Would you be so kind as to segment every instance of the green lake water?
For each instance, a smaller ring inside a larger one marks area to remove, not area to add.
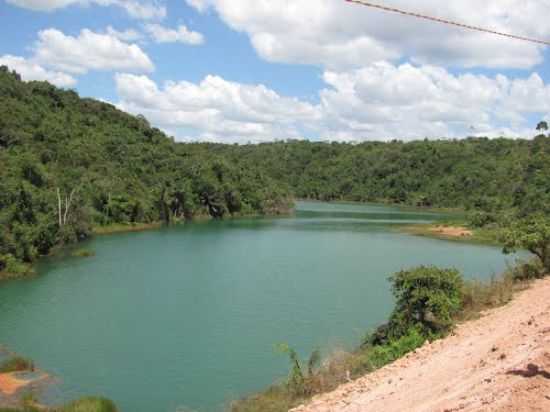
[[[40,277],[0,284],[0,342],[35,361],[38,366],[56,375],[61,382],[46,397],[56,402],[81,396],[98,394],[113,399],[123,412],[221,411],[228,401],[264,387],[287,374],[288,360],[274,350],[274,344],[286,342],[305,357],[314,347],[327,351],[340,347],[351,348],[358,344],[366,332],[387,318],[393,304],[386,276],[400,269],[422,264],[433,264],[460,269],[467,277],[486,278],[503,271],[512,258],[503,256],[499,248],[415,237],[395,230],[395,223],[421,223],[442,219],[443,215],[374,205],[336,204],[300,202],[295,216],[285,218],[245,219],[196,223],[152,231],[97,237],[84,245],[97,254],[90,258],[53,258],[44,260],[39,267]]]

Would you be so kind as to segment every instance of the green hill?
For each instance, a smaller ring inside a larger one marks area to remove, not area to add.
[[[237,158],[227,159],[222,147],[205,144],[177,144],[158,129],[150,127],[146,119],[119,111],[112,105],[90,99],[82,99],[73,91],[61,90],[45,82],[22,82],[17,74],[2,66],[0,75],[0,272],[24,272],[26,268],[21,262],[31,262],[40,255],[48,254],[53,247],[85,238],[90,235],[92,227],[119,223],[169,221],[190,219],[201,214],[218,218],[233,214],[270,214],[287,211],[291,205],[289,190],[256,168],[251,168]]]

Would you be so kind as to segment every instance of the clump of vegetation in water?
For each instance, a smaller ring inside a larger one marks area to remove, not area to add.
[[[0,255],[0,280],[5,279],[11,279],[20,277],[27,276],[34,273],[34,272],[30,264],[21,261],[17,259],[12,255],[7,254],[5,255]]]
[[[95,252],[91,250],[87,249],[79,249],[70,254],[74,257],[91,257],[95,256]]]
[[[104,398],[88,397],[70,403],[64,406],[51,408],[34,406],[31,404],[16,408],[0,408],[0,412],[119,412],[113,402]]]
[[[72,402],[65,406],[54,410],[50,412],[117,412],[117,408],[113,402],[107,399],[101,398],[89,397],[91,398],[85,398]]]
[[[0,373],[6,373],[22,371],[34,371],[34,364],[31,360],[18,356],[12,356],[0,364]]]

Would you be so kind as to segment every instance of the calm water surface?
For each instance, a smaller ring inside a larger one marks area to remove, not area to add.
[[[486,278],[505,269],[507,259],[498,248],[442,241],[402,234],[395,230],[395,223],[420,223],[442,219],[441,215],[382,206],[301,202],[294,217],[275,219],[252,219],[199,223],[147,232],[98,237],[86,245],[97,254],[91,258],[57,258],[44,261],[39,268],[41,277],[6,283],[0,287],[0,342],[35,360],[38,365],[59,377],[62,383],[48,396],[56,401],[92,394],[101,394],[114,400],[123,412],[221,411],[227,401],[264,387],[287,373],[287,359],[274,351],[274,344],[286,342],[305,356],[314,348],[354,347],[368,330],[387,318],[393,304],[387,281],[388,274],[414,265],[431,264],[459,268],[467,277]]]

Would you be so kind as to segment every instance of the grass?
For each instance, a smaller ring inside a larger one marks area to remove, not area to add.
[[[35,273],[33,269],[32,265],[25,263],[17,261],[14,259],[10,259],[5,269],[0,271],[0,280],[7,280],[20,278],[25,277],[31,275]]]
[[[232,402],[229,407],[230,412],[285,412],[307,401],[314,395],[329,392],[335,389],[341,384],[374,371],[398,359],[407,353],[423,345],[426,340],[421,334],[413,330],[409,334],[397,340],[392,341],[385,345],[360,347],[355,352],[337,351],[331,354],[312,375],[308,376],[305,383],[307,387],[305,393],[295,395],[286,381],[273,385],[263,392]]]
[[[492,228],[488,228],[472,229],[472,236],[451,236],[440,233],[434,230],[438,226],[445,226],[460,227],[466,229],[468,229],[464,222],[460,222],[444,222],[428,224],[419,224],[400,226],[399,230],[406,233],[414,235],[466,243],[472,243],[497,246],[501,246],[501,242],[499,241],[500,229]]]
[[[34,371],[34,364],[31,360],[18,356],[13,356],[8,359],[0,364],[0,373],[8,373],[22,371]]]
[[[90,398],[85,398],[72,402],[67,405],[57,409],[52,410],[51,412],[117,412],[117,409],[114,403],[111,401],[103,398],[89,397]]]
[[[104,226],[97,226],[93,228],[93,234],[98,235],[106,235],[118,233],[146,231],[147,230],[156,229],[162,226],[162,223],[158,222],[152,223],[122,223],[112,224]]]
[[[95,256],[95,252],[91,250],[87,249],[80,249],[73,251],[71,254],[71,256],[76,257],[91,257]]]
[[[118,412],[118,410],[113,402],[103,398],[90,397],[84,398],[72,402],[64,406],[49,408],[41,406],[35,406],[31,404],[13,408],[4,408],[0,407],[0,412]]]

